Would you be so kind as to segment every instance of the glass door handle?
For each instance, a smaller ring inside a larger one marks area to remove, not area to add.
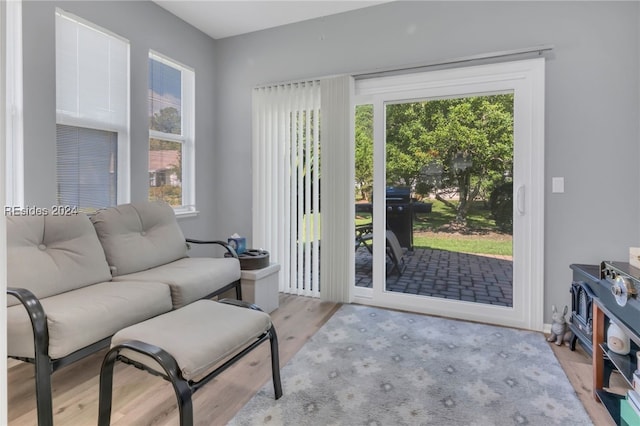
[[[525,189],[524,185],[520,185],[517,190],[516,197],[516,205],[517,211],[520,216],[524,216],[525,212]]]

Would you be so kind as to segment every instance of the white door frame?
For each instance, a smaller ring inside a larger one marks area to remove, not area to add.
[[[385,200],[385,144],[376,141],[385,141],[385,103],[394,102],[514,92],[514,216],[513,279],[513,307],[508,307],[389,292],[385,291],[385,246],[384,231],[385,203],[374,203],[373,288],[355,287],[355,276],[352,302],[483,322],[539,331],[543,331],[544,293],[544,87],[544,58],[534,59],[365,79],[356,81],[354,104],[372,104],[374,108],[374,180],[373,199]]]

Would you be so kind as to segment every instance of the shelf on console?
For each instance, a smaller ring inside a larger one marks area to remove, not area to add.
[[[601,343],[600,346],[603,350],[605,354],[613,363],[616,368],[620,373],[630,387],[632,387],[633,373],[636,369],[636,363],[635,365],[636,358],[635,354],[631,353],[627,355],[621,355],[610,351],[605,343]]]
[[[625,399],[625,397],[621,395],[613,393],[600,389],[596,390],[596,394],[609,413],[612,419],[616,425],[621,425],[621,415],[620,400]]]

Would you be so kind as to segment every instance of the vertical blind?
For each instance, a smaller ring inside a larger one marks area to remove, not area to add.
[[[348,75],[315,81],[279,85],[254,89],[253,95],[253,245],[270,250],[272,260],[281,264],[279,288],[283,292],[316,297],[339,302],[349,302],[355,273],[353,245],[354,241],[353,202],[354,179],[351,96],[354,81]]]
[[[355,231],[354,208],[355,157],[354,150],[355,138],[352,131],[352,123],[354,112],[351,102],[351,96],[353,92],[353,78],[349,76],[338,76],[321,80],[321,103],[322,119],[321,128],[323,155],[321,175],[325,191],[322,195],[323,203],[322,220],[323,224],[321,237],[325,250],[321,266],[321,297],[325,300],[347,303],[351,301],[351,292],[355,283],[355,260],[354,245]]]
[[[320,194],[320,85],[318,81],[309,81],[254,89],[253,97],[253,245],[270,251],[270,258],[281,265],[278,289],[282,292],[316,297],[320,296]]]

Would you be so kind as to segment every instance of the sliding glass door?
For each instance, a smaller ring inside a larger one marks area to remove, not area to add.
[[[364,303],[533,329],[542,328],[542,261],[543,83],[544,61],[534,60],[362,80],[356,83],[355,132],[356,300]]]

